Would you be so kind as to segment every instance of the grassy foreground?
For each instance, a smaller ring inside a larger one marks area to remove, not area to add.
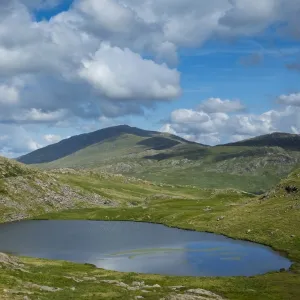
[[[204,289],[212,292],[225,299],[250,300],[263,299],[300,299],[300,170],[297,170],[268,194],[258,197],[232,190],[214,190],[175,186],[161,186],[143,182],[91,176],[79,176],[75,174],[59,175],[62,181],[81,189],[83,193],[96,192],[103,196],[112,196],[122,204],[117,208],[99,208],[83,209],[61,212],[40,216],[39,219],[77,219],[100,220],[129,220],[160,223],[170,226],[219,233],[235,238],[249,240],[265,244],[283,252],[295,262],[289,272],[275,272],[260,276],[217,278],[173,277],[112,272],[96,269],[91,266],[62,262],[23,258],[11,264],[2,264],[0,275],[0,299],[126,299],[162,299],[184,299],[188,300],[199,299],[219,299],[214,297],[201,298],[188,293],[189,289]],[[148,288],[134,289],[136,283],[141,284],[143,280]],[[184,286],[174,291],[171,286]],[[49,286],[58,290],[49,291]],[[115,280],[115,282],[107,282],[102,280]],[[124,199],[123,205],[120,199]]]

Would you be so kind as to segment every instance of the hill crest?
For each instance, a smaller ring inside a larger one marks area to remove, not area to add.
[[[258,147],[280,147],[287,150],[298,151],[300,151],[300,135],[298,134],[293,134],[281,132],[274,132],[274,133],[263,135],[256,137],[236,142],[227,144],[224,145],[227,146],[248,146],[253,147],[251,146]]]
[[[152,143],[154,147],[158,147],[162,149],[165,147],[172,147],[179,143],[188,144],[195,144],[175,135],[153,131],[144,130],[139,128],[126,125],[117,125],[119,126],[110,127],[98,130],[93,132],[77,135],[37,150],[17,158],[18,161],[27,164],[33,164],[48,163],[70,155],[83,149],[106,140],[119,137],[125,134],[129,134],[144,138],[145,140],[148,139],[148,143],[146,143],[150,148]]]

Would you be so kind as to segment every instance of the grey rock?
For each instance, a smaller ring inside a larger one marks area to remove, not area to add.
[[[25,294],[30,295],[34,294],[33,292],[25,291],[18,290],[12,289],[3,289],[3,292],[6,294],[19,294],[17,295],[21,294]]]
[[[186,292],[187,293],[181,294],[171,294],[164,298],[159,299],[161,300],[225,300],[220,296],[215,294],[209,291],[201,289],[191,289]]]
[[[14,268],[16,267],[20,267],[20,265],[19,260],[15,257],[13,257],[3,253],[0,253],[0,264],[2,264],[6,266]]]
[[[134,281],[133,283],[132,281],[132,286],[142,287],[145,286],[145,282],[144,281],[138,282],[139,281]]]
[[[41,291],[51,292],[55,292],[62,291],[62,289],[60,288],[51,287],[47,286],[43,286],[36,284],[30,283],[26,283],[25,286],[29,288],[39,289]]]
[[[201,295],[199,296],[204,296],[211,299],[222,300],[222,297],[211,292],[203,289],[191,289],[187,290],[187,293],[192,294]]]
[[[209,212],[212,211],[212,208],[208,206],[202,210],[205,212]]]
[[[95,281],[98,279],[94,277],[83,277],[82,279],[85,281]]]
[[[169,288],[173,290],[176,290],[184,288],[186,286],[170,286]]]

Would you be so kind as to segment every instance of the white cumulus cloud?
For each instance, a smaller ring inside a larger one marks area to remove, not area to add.
[[[245,108],[239,100],[223,100],[219,98],[211,98],[200,104],[198,108],[200,111],[204,111],[208,113],[220,112],[227,113],[240,111],[244,109]]]
[[[139,54],[135,53],[128,49],[123,50],[117,47],[112,47],[108,44],[102,44],[100,48],[92,58],[82,61],[82,66],[79,71],[79,76],[87,81],[104,96],[111,99],[122,99],[126,100],[141,99],[145,99],[151,101],[156,100],[172,99],[178,97],[181,91],[180,84],[180,76],[177,70],[171,70],[165,65],[159,65],[150,60],[143,59]]]
[[[278,131],[296,133],[300,133],[300,107],[291,105],[296,103],[284,102],[286,105],[277,110],[270,110],[260,114],[250,114],[239,110],[245,107],[239,102],[228,100],[222,100],[217,98],[220,105],[215,105],[212,107],[206,105],[213,103],[210,98],[203,102],[195,109],[181,109],[173,111],[170,116],[169,123],[164,124],[160,130],[163,132],[167,132],[178,135],[190,140],[206,144],[215,145],[221,143],[233,142]],[[203,107],[204,111],[199,110]]]
[[[43,138],[47,143],[52,144],[56,143],[60,141],[62,139],[60,135],[48,134],[46,135],[44,135]]]

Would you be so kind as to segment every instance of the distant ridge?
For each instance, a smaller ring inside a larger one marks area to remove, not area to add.
[[[292,134],[279,132],[275,132],[270,134],[260,136],[245,140],[233,143],[226,144],[226,146],[240,146],[261,147],[280,147],[287,150],[296,151],[300,151],[300,135],[296,134]]]
[[[185,143],[190,144],[194,143],[186,140],[177,136],[153,131],[149,131],[126,125],[120,125],[118,126],[110,127],[102,129],[89,133],[77,135],[61,141],[55,144],[50,145],[32,152],[21,157],[17,158],[17,161],[27,164],[31,164],[48,163],[67,156],[72,154],[87,147],[101,142],[108,139],[117,138],[124,134],[129,134],[141,137],[148,138],[156,137],[161,136],[160,145],[164,138],[165,140],[168,137],[172,138],[172,143],[168,143],[171,145],[175,145],[174,140],[180,143]],[[151,144],[151,140],[149,140],[148,142],[149,146]],[[164,147],[162,145],[156,146],[157,147]]]

